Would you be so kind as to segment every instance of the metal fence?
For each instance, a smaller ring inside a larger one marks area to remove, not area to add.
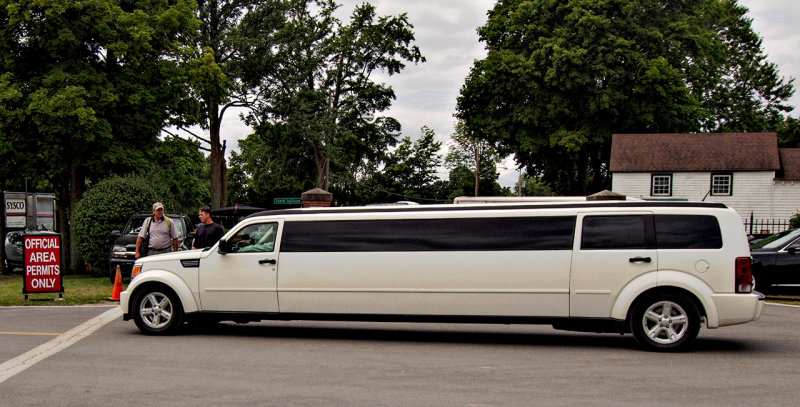
[[[773,219],[761,219],[745,218],[743,221],[745,229],[749,235],[767,235],[782,232],[788,230],[790,226],[788,219],[779,220]]]

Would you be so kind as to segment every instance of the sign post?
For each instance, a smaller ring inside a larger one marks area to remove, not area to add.
[[[36,235],[24,235],[24,278],[23,293],[27,302],[28,294],[53,293],[59,293],[59,300],[63,300],[63,282],[61,272],[61,235]]]

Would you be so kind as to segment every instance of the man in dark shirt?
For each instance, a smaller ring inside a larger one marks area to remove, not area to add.
[[[192,249],[211,247],[223,236],[223,229],[221,225],[214,223],[211,217],[211,208],[207,206],[203,206],[198,211],[199,220],[203,223],[198,227],[192,247]]]

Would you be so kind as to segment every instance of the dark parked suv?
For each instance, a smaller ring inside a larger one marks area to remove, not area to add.
[[[753,259],[752,272],[756,282],[756,290],[766,293],[772,290],[774,284],[800,284],[800,229],[794,229],[772,235],[753,244],[750,252]]]
[[[136,240],[146,218],[153,216],[152,212],[141,212],[131,216],[127,222],[122,232],[114,229],[110,235],[116,239],[111,249],[109,257],[110,269],[109,277],[113,283],[116,275],[116,266],[120,266],[123,279],[130,278],[131,269],[135,261]],[[187,250],[191,248],[193,233],[195,227],[189,216],[183,213],[168,212],[165,214],[175,225],[177,231],[179,244],[179,250]]]

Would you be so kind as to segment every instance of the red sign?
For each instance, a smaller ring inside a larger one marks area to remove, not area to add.
[[[61,278],[61,235],[29,235],[24,237],[25,274],[23,292],[24,294],[33,293],[44,293],[63,292],[63,282]]]

